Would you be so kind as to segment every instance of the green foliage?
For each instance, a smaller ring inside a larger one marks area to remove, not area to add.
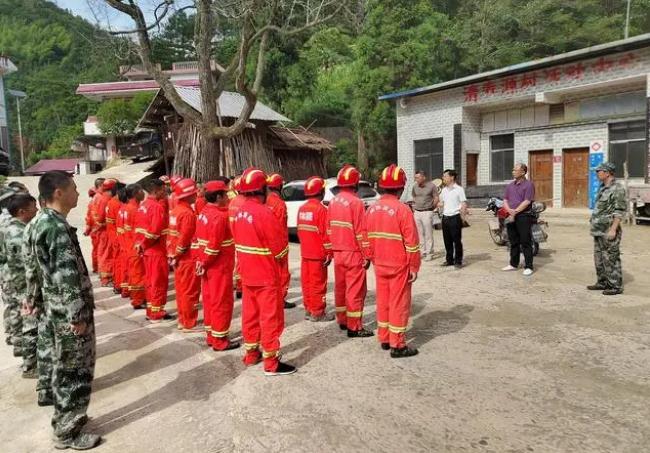
[[[71,146],[74,140],[83,133],[83,127],[80,123],[75,125],[65,126],[58,130],[47,150],[40,152],[31,152],[27,158],[27,165],[30,166],[43,159],[53,159],[74,156],[74,154],[71,150]]]
[[[103,134],[121,135],[125,135],[134,131],[139,120],[142,116],[153,98],[154,93],[138,93],[132,100],[115,99],[102,102],[98,110],[97,115],[99,122],[99,128]]]

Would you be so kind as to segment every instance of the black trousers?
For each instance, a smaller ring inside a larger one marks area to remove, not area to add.
[[[442,228],[443,236],[446,252],[446,262],[449,264],[462,264],[463,260],[462,229],[462,223],[460,214],[453,216],[443,216],[442,221]]]
[[[532,215],[523,213],[516,216],[514,222],[507,224],[507,228],[510,245],[510,265],[514,267],[518,267],[520,260],[520,254],[523,253],[525,261],[525,268],[533,269],[533,259],[532,236],[531,228],[532,226]]]

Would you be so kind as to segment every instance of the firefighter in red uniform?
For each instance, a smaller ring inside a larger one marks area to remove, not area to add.
[[[108,204],[112,197],[111,190],[115,189],[117,181],[113,179],[106,179],[102,184],[102,192],[101,197],[95,206],[95,215],[94,222],[98,236],[98,254],[101,286],[108,287],[113,285],[112,264],[112,246],[109,237],[111,233],[109,233],[109,219],[107,219],[107,214]],[[114,222],[110,228],[114,229]]]
[[[191,205],[196,201],[198,189],[196,183],[191,179],[187,178],[179,180],[174,186],[174,195],[175,205],[170,214],[169,222],[167,248],[167,255],[171,266],[174,270],[178,316],[178,328],[186,332],[192,332],[196,328],[198,316],[198,306],[200,294],[200,280],[196,274],[196,266],[191,252],[191,248],[196,229],[196,217]]]
[[[240,346],[239,342],[230,341],[229,332],[232,316],[234,303],[233,290],[233,274],[235,258],[235,250],[228,215],[228,185],[227,178],[208,182],[205,186],[205,196],[207,203],[197,220],[195,249],[196,265],[196,272],[202,281],[202,294],[204,317],[204,323],[207,343],[216,351],[222,351],[234,349]]]
[[[322,203],[325,187],[325,181],[319,177],[311,177],[305,182],[304,193],[307,201],[299,208],[297,222],[297,232],[300,244],[301,254],[301,280],[304,305],[307,319],[314,322],[333,321],[335,315],[326,313],[327,269],[332,259],[332,249],[327,230],[327,209]]]
[[[367,234],[364,205],[356,194],[361,174],[352,166],[346,165],[339,172],[337,176],[337,185],[340,189],[339,193],[330,202],[328,210],[328,225],[334,258],[335,272],[335,300],[337,321],[341,330],[347,330],[348,337],[369,337],[374,333],[363,328],[362,319],[365,296],[367,291],[366,276],[366,271],[369,266],[369,244],[367,240]]]
[[[406,175],[403,169],[393,164],[383,170],[379,182],[379,188],[383,193],[379,201],[367,210],[367,224],[371,255],[376,277],[376,311],[378,330],[378,336],[382,349],[391,351],[391,357],[396,358],[413,356],[419,353],[417,349],[408,347],[404,338],[410,316],[412,283],[416,280],[421,261],[418,235],[412,211],[399,200],[406,183]]]
[[[199,185],[198,193],[196,201],[194,204],[194,211],[197,216],[199,216],[205,207],[207,203],[205,196],[205,185]]]
[[[236,193],[236,195],[230,199],[228,210],[229,218],[231,225],[242,204],[245,202],[246,198],[243,194],[239,193],[241,177],[236,177],[233,181],[233,188]],[[239,266],[239,262],[236,260],[235,268],[233,276],[236,296],[238,299],[242,297],[242,286]]]
[[[108,246],[105,261],[107,272],[111,272],[113,283],[113,292],[117,294],[121,293],[121,272],[117,258],[119,250],[116,223],[120,204],[117,193],[119,183],[116,180],[114,186],[110,189],[111,197],[107,203],[106,212],[106,223]]]
[[[161,201],[167,196],[163,181],[156,179],[148,181],[147,190],[149,195],[139,206],[136,217],[136,241],[135,246],[138,253],[142,254],[145,270],[145,290],[147,302],[147,319],[152,322],[173,319],[165,310],[169,280],[169,268],[166,250],[166,239],[168,223],[168,216]]]
[[[102,187],[105,178],[97,178],[94,183],[95,193],[89,205],[89,211],[92,227],[87,231],[91,238],[92,245],[93,273],[99,273],[100,267],[100,245],[99,228],[95,221],[98,217],[97,207],[99,202],[102,197],[103,190]]]
[[[116,227],[118,250],[115,259],[115,269],[116,279],[119,283],[120,292],[123,298],[129,298],[128,269],[128,252],[127,248],[125,224],[127,206],[128,200],[126,192],[126,187],[123,183],[118,189],[117,196],[120,202],[120,206],[118,210],[116,222]]]
[[[85,223],[84,236],[91,236],[92,251],[91,255],[92,263],[92,272],[97,274],[98,270],[97,243],[96,234],[93,233],[94,227],[94,219],[93,214],[96,192],[94,188],[89,188],[88,195],[90,199],[88,204],[86,213],[85,218]]]
[[[231,225],[241,272],[243,291],[242,314],[242,331],[245,349],[244,363],[249,366],[260,362],[260,345],[263,351],[265,375],[282,375],[294,373],[297,368],[279,361],[280,337],[284,327],[284,313],[280,282],[280,262],[288,252],[288,242],[281,224],[265,205],[266,197],[266,176],[260,169],[250,168],[241,175],[240,192],[246,196],[246,200],[237,213]]]
[[[128,200],[124,214],[124,242],[126,254],[126,260],[128,272],[128,289],[132,307],[135,309],[142,309],[146,308],[145,284],[145,272],[143,258],[137,251],[135,245],[135,223],[138,209],[145,196],[143,189],[139,184],[131,184],[126,187],[126,196]]]
[[[169,195],[171,190],[170,187],[171,184],[170,179],[167,175],[163,175],[158,179],[164,183],[165,190],[165,194],[164,196],[160,201],[166,213],[170,211],[169,202]]]
[[[281,192],[284,182],[281,175],[274,173],[267,177],[267,188],[268,190],[266,204],[283,227],[283,235],[288,239],[288,219],[286,203],[281,197]],[[284,309],[296,308],[296,303],[286,301],[290,284],[291,276],[289,269],[289,259],[288,254],[281,260],[281,268],[280,281],[282,293],[282,298],[284,302]]]

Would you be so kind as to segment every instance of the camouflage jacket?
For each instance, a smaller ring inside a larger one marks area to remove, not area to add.
[[[0,250],[4,243],[4,237],[9,223],[12,217],[5,208],[0,215]],[[4,283],[6,280],[7,272],[6,267],[7,261],[5,253],[0,253],[0,283],[4,288]]]
[[[40,312],[44,312],[41,288],[41,280],[39,269],[38,262],[35,258],[31,241],[31,232],[34,225],[42,213],[40,210],[31,222],[25,227],[23,235],[23,259],[25,268],[26,288],[26,298],[30,305],[37,307]]]
[[[623,218],[627,210],[627,205],[625,189],[618,181],[614,180],[609,186],[601,185],[596,196],[595,204],[590,221],[590,230],[592,236],[605,236],[610,228],[615,218]]]
[[[24,300],[26,289],[26,283],[23,250],[23,235],[26,224],[15,218],[12,218],[4,229],[3,236],[3,241],[0,245],[0,253],[6,261],[3,272],[5,277],[4,288],[8,295],[16,298],[20,301]]]
[[[32,304],[37,302],[39,283],[44,303],[45,313],[50,319],[72,323],[92,321],[94,305],[92,286],[79,244],[75,228],[71,227],[63,216],[52,209],[44,208],[30,224],[26,234],[26,247],[33,264],[28,264],[26,269],[28,298]]]

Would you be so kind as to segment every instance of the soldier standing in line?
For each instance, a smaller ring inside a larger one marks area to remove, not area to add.
[[[95,361],[95,349],[94,302],[91,282],[77,238],[76,229],[70,226],[65,218],[77,204],[79,195],[72,177],[63,171],[50,171],[39,179],[39,192],[46,205],[30,229],[29,240],[33,255],[37,262],[45,311],[46,329],[38,335],[44,336],[52,351],[52,389],[54,404],[52,424],[56,438],[54,448],[91,449],[102,441],[99,435],[81,432],[88,419],[86,413],[90,400]],[[29,298],[25,308],[31,309]]]
[[[281,197],[281,192],[284,182],[281,175],[274,173],[269,176],[267,180],[267,187],[268,191],[266,203],[283,227],[283,234],[288,238],[288,220],[287,207],[285,202]],[[289,309],[297,307],[295,303],[286,301],[290,284],[291,276],[289,269],[289,260],[288,254],[280,261],[280,276],[281,282],[282,298],[284,302],[284,308]]]
[[[26,295],[26,282],[25,265],[23,252],[24,232],[27,224],[33,219],[37,212],[36,201],[31,195],[20,193],[10,199],[7,208],[12,217],[4,233],[4,240],[0,252],[7,260],[5,271],[6,280],[5,285],[6,292],[5,296],[11,301],[11,305],[20,308]],[[37,335],[37,321],[34,315],[26,311],[19,314],[21,354],[23,358],[22,377],[32,379],[37,377],[36,343]]]
[[[597,277],[596,284],[587,286],[588,290],[601,290],[603,295],[615,295],[623,293],[623,280],[620,253],[620,246],[622,235],[621,221],[627,211],[625,187],[615,179],[615,164],[605,162],[596,167],[597,176],[601,184],[597,194],[594,209],[590,220],[591,234],[594,238],[594,258]]]

